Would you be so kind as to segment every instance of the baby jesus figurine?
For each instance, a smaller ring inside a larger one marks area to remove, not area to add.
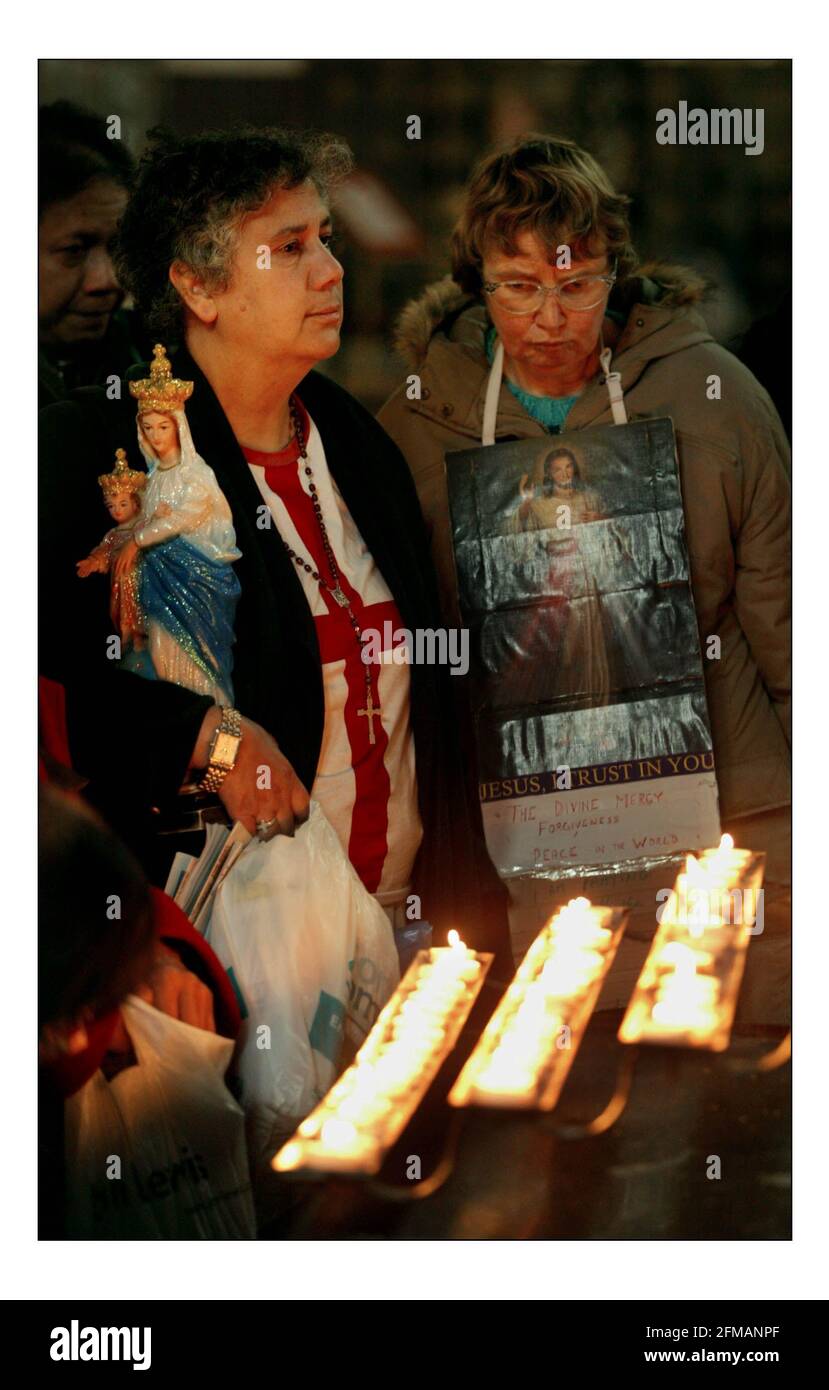
[[[116,573],[116,561],[123,548],[133,540],[135,531],[140,523],[142,507],[141,493],[147,481],[146,474],[129,468],[124,450],[119,447],[116,451],[116,463],[112,472],[99,476],[98,480],[103,492],[104,503],[116,525],[106,533],[102,540],[86,558],[77,563],[77,575],[82,579],[93,573],[108,573],[110,577],[110,615],[119,633],[123,646],[130,645],[138,652],[146,645],[138,595],[137,570],[131,569],[123,577]]]

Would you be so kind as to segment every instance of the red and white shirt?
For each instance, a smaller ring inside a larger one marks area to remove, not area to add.
[[[385,906],[400,901],[408,891],[414,862],[423,834],[418,808],[414,742],[409,719],[410,679],[408,665],[391,662],[366,666],[346,609],[304,569],[296,568],[315,621],[322,665],[325,717],[321,751],[311,795],[318,801],[367,889]],[[328,537],[340,571],[340,582],[362,630],[395,631],[403,628],[399,611],[329,472],[319,431],[303,409],[308,457]],[[274,454],[243,450],[280,537],[334,587],[311,500],[308,477],[294,445]],[[376,743],[369,743],[369,719],[358,712],[366,707],[366,670],[370,673],[373,704],[380,712],[373,720]]]

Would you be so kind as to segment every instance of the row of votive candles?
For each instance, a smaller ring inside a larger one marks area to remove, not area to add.
[[[734,849],[732,837],[725,835],[718,849],[705,852],[698,859],[690,854],[662,911],[658,928],[619,1031],[619,1040],[625,1043],[654,1043],[696,1047],[720,1052],[728,1046],[749,940],[758,926],[764,856]]]
[[[384,1154],[399,1136],[459,1035],[483,983],[493,956],[467,950],[456,931],[450,933],[450,947],[419,951],[391,999],[386,1004],[354,1060],[311,1114],[301,1122],[293,1139],[277,1153],[272,1165],[281,1173],[303,1168],[373,1173],[379,1169]]]
[[[493,957],[469,951],[453,932],[448,945],[418,954],[351,1065],[272,1161],[277,1171],[318,1170],[370,1174],[378,1171],[386,1152],[398,1138],[460,1034]],[[551,1109],[556,1104],[623,934],[626,917],[624,910],[594,906],[578,897],[556,913],[537,936],[449,1094],[451,1105]],[[745,923],[736,933],[720,908],[732,889],[757,893],[762,879],[763,857],[736,850],[727,836],[718,848],[687,859],[667,905],[618,1036],[622,1042],[665,1042],[718,1049],[727,1045],[750,929]],[[698,890],[691,915],[682,908],[692,887]],[[708,915],[700,909],[702,891],[708,894]]]
[[[622,935],[626,914],[621,910],[592,906],[587,899],[578,898],[556,913],[534,941],[449,1096],[450,1104],[553,1109],[579,1046],[585,1028]]]

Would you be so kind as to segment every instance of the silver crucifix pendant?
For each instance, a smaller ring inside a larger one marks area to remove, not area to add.
[[[381,714],[380,707],[374,707],[371,690],[367,692],[366,708],[357,710],[358,716],[364,716],[368,718],[369,740],[370,745],[376,745],[376,738],[373,725],[373,719]]]

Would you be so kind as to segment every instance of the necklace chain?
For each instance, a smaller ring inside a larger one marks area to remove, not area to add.
[[[294,431],[305,473],[309,480],[308,489],[326,557],[334,583],[333,588],[313,566],[283,539],[283,543],[288,554],[298,567],[308,573],[346,612],[362,654],[365,639],[352,605],[341,584],[341,575],[322,514],[322,509],[308,456],[303,426],[295,401],[291,398],[289,408]],[[367,717],[370,744],[375,745],[374,718],[380,715],[380,707],[374,704],[373,699],[370,664],[364,663],[366,694],[366,708],[357,711],[358,715]]]

